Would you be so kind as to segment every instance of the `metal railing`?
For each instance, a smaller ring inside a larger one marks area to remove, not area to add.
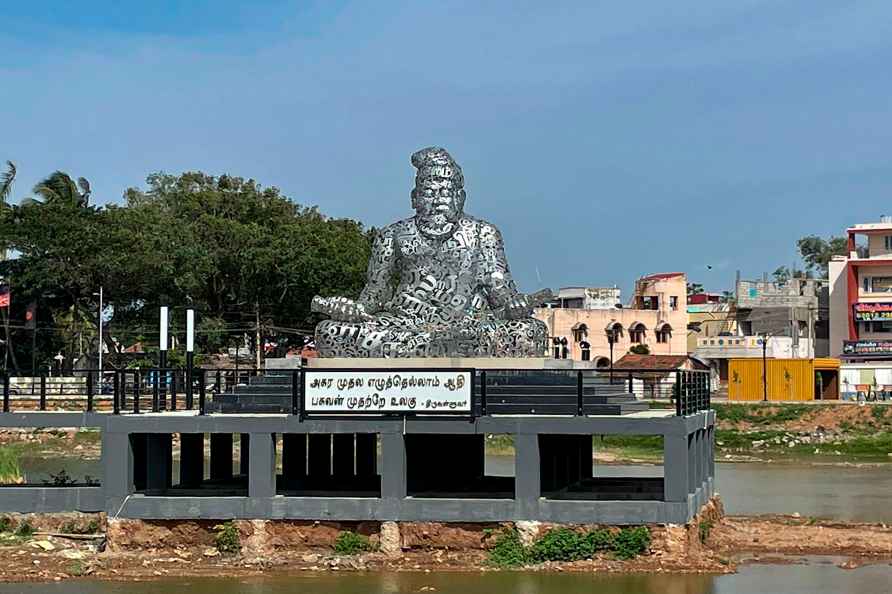
[[[305,418],[303,371],[298,369],[258,371],[254,369],[220,370],[170,368],[152,369],[84,370],[77,377],[65,378],[42,376],[31,378],[12,378],[2,374],[2,412],[11,412],[13,398],[20,410],[71,410],[135,414],[196,409],[200,414],[207,414],[209,401],[220,402],[250,392],[259,385],[265,386],[265,395],[282,403],[281,411]],[[710,409],[710,372],[674,370],[544,370],[488,369],[472,371],[474,387],[470,415],[474,417],[501,414],[557,415],[620,414],[646,408],[641,401],[650,398],[663,398],[674,401],[677,415],[683,416]],[[394,368],[373,370],[383,372],[401,370]]]

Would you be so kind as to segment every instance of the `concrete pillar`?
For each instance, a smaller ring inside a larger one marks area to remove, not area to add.
[[[308,439],[308,459],[309,477],[316,480],[329,477],[331,473],[331,434],[309,434]]]
[[[249,473],[250,445],[250,434],[242,433],[240,435],[240,455],[239,474],[247,477]]]
[[[187,488],[197,488],[201,486],[204,478],[204,434],[200,433],[182,433],[180,437],[181,442],[180,477],[180,486]]]
[[[147,458],[146,471],[146,493],[164,493],[170,488],[172,479],[172,435],[168,433],[164,434],[147,434],[146,445]]]
[[[520,519],[534,519],[538,517],[539,500],[541,496],[541,478],[540,443],[539,436],[535,434],[515,434],[515,495],[516,513]]]
[[[582,435],[579,440],[580,456],[580,479],[583,480],[591,479],[593,475],[593,437],[590,435]]]
[[[374,477],[377,473],[377,434],[356,434],[356,474],[360,477]]]
[[[690,461],[688,443],[688,436],[684,434],[664,434],[664,500],[671,502],[686,502],[689,489]]]
[[[306,434],[293,434],[285,433],[282,437],[282,457],[283,479],[290,489],[303,484],[307,474],[306,470],[307,456],[307,438]]]
[[[130,435],[103,430],[101,434],[101,454],[102,470],[101,483],[105,499],[105,508],[107,513],[112,514],[117,513],[123,500],[134,492],[134,458]]]
[[[212,433],[210,436],[210,476],[211,480],[220,481],[230,481],[233,477],[233,435],[230,433]]]
[[[696,431],[687,436],[688,447],[687,451],[688,459],[688,493],[694,493],[696,488],[697,472]]]
[[[134,490],[138,492],[146,490],[147,468],[148,463],[147,454],[147,434],[141,433],[130,434],[130,443],[133,455],[133,482]]]
[[[333,476],[340,478],[348,478],[354,476],[354,434],[349,433],[347,434],[334,434],[332,445],[332,458]]]
[[[407,491],[407,477],[406,448],[403,434],[397,433],[386,433],[381,435],[382,456],[381,465],[381,499],[402,499],[406,497]]]
[[[273,497],[276,493],[275,435],[270,433],[252,433],[249,438],[250,444],[248,467],[248,493],[249,497]]]

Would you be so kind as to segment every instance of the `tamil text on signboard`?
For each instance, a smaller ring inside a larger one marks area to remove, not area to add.
[[[857,341],[845,341],[843,344],[843,355],[854,356],[860,355],[864,356],[875,355],[892,355],[892,340],[861,340]]]
[[[304,381],[304,404],[306,413],[341,413],[345,412],[384,413],[412,412],[417,413],[455,413],[471,411],[473,374],[471,370],[432,371],[425,370],[374,371],[316,370],[306,373]]]
[[[892,303],[857,303],[853,305],[854,313],[854,321],[859,322],[884,321],[892,321]]]

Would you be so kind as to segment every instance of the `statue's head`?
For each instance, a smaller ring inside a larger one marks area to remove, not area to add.
[[[428,147],[414,153],[411,158],[412,163],[416,168],[415,188],[411,191],[412,205],[416,212],[416,219],[422,232],[432,235],[441,235],[451,231],[454,224],[462,214],[466,195],[463,185],[464,181],[461,169],[445,149],[437,147]]]

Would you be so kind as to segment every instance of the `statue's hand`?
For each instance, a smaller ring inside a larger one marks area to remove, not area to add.
[[[334,320],[341,321],[358,322],[367,321],[373,319],[371,315],[366,311],[364,305],[347,298],[341,297],[327,297],[315,296],[311,303],[311,311],[327,315]]]
[[[550,289],[544,289],[529,295],[519,293],[510,300],[504,307],[504,314],[506,319],[519,319],[532,317],[532,312],[533,308],[539,306],[553,298],[553,294]]]

